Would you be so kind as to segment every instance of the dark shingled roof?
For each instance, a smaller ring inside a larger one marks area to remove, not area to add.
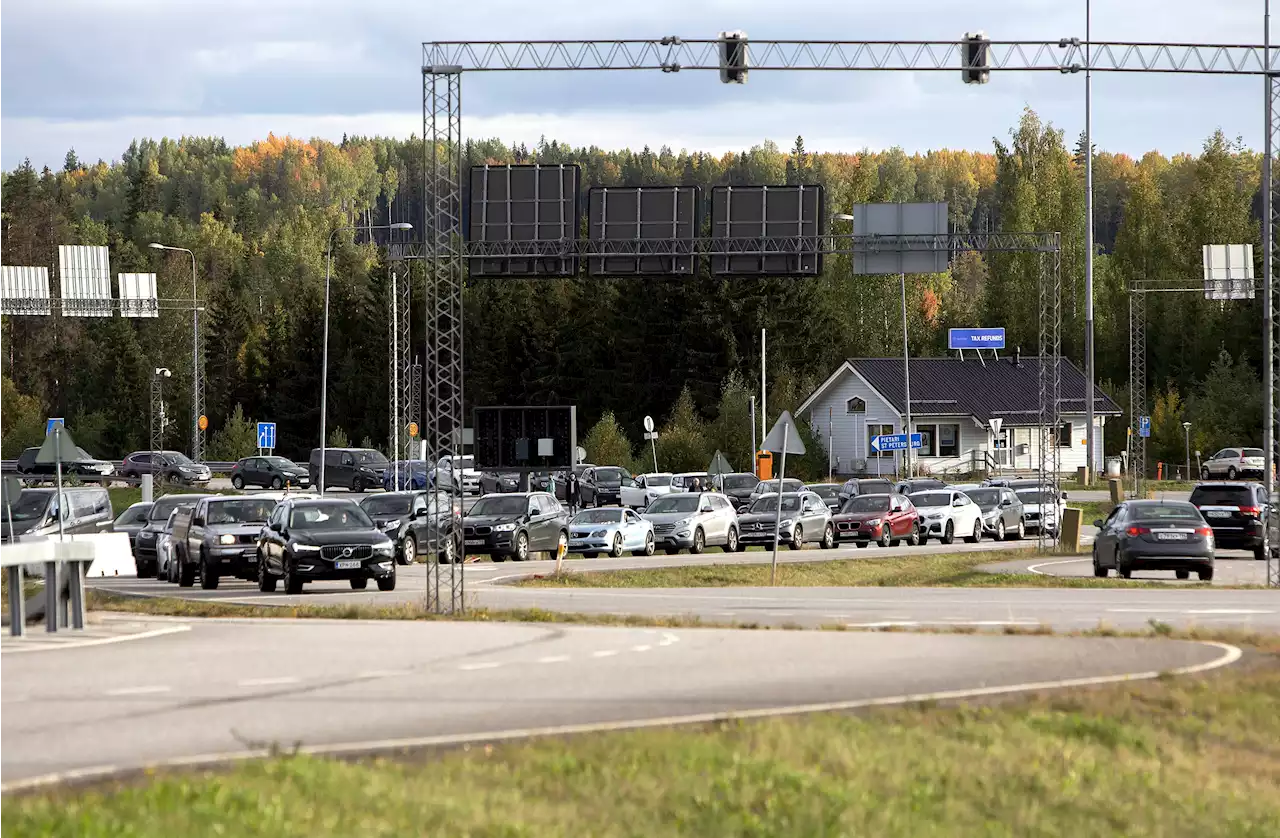
[[[1041,361],[1038,357],[1023,357],[1016,366],[1013,359],[1007,356],[996,360],[961,359],[956,357],[912,358],[910,364],[912,415],[972,415],[985,424],[995,416],[1013,423],[1023,423],[1036,418],[1039,408],[1039,376]],[[903,364],[901,358],[849,359],[849,363],[899,412],[903,411]],[[1062,359],[1059,367],[1061,375],[1060,413],[1085,413],[1086,380],[1081,371],[1070,361]],[[1095,387],[1095,412],[1099,415],[1118,415],[1122,411],[1116,403]]]

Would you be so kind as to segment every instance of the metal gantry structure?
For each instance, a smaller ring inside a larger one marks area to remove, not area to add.
[[[687,39],[669,36],[641,39],[484,41],[443,41],[423,43],[423,116],[426,234],[420,255],[428,265],[425,442],[434,455],[457,454],[461,444],[464,349],[461,298],[467,256],[473,250],[516,252],[528,242],[465,244],[461,223],[462,185],[461,79],[464,73],[628,70],[661,72],[720,71],[726,62],[737,62],[755,71],[975,71],[960,41],[879,40],[875,41],[746,39],[730,42],[720,38]],[[1280,103],[1280,81],[1268,33],[1263,44],[1228,44],[1085,42],[1075,37],[1036,41],[987,41],[984,70],[1073,74],[1083,71],[1264,77],[1265,86],[1264,192],[1268,222],[1264,236],[1264,353],[1267,368],[1265,441],[1269,489],[1275,453],[1276,402],[1272,385],[1274,368],[1280,365],[1280,337],[1270,315],[1275,303],[1272,276],[1276,227],[1280,226],[1271,161],[1280,134],[1274,104]],[[1042,362],[1040,376],[1041,472],[1058,469],[1057,446],[1044,435],[1057,432],[1061,383],[1060,256],[1044,257],[1054,259],[1054,270],[1041,270],[1039,339]],[[462,575],[450,567],[448,603],[441,594],[444,582],[433,588],[433,606],[446,611],[462,608]],[[614,242],[565,242],[579,252],[619,252]],[[731,246],[721,241],[684,244],[706,255]],[[743,240],[739,254],[762,249],[762,242]],[[843,252],[829,240],[822,242],[822,252]],[[1280,565],[1268,575],[1272,584],[1280,584]],[[622,243],[647,248],[664,244]]]

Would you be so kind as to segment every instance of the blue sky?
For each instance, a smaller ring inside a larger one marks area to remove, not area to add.
[[[647,37],[709,38],[726,29],[740,29],[757,38],[957,40],[966,30],[983,29],[995,40],[1051,40],[1084,33],[1084,0],[992,0],[980,4],[938,0],[903,0],[897,3],[812,0],[647,0],[643,3],[555,0],[537,4],[498,0],[362,3],[310,0],[5,0],[0,11],[0,165],[9,170],[25,158],[57,168],[70,146],[84,159],[116,159],[134,136],[217,135],[239,144],[274,133],[339,140],[344,133],[406,136],[421,131],[421,41]],[[971,148],[990,151],[993,137],[1004,138],[1028,104],[1074,139],[1083,126],[1083,76],[996,72],[987,86],[963,86],[956,73],[752,73],[746,86],[722,85],[713,73],[652,73],[475,74],[464,79],[464,135],[533,143],[542,135],[579,145],[738,150],[771,138],[786,149],[799,133],[810,150]],[[1263,81],[1256,78],[1158,77],[1098,73],[1094,80],[1094,141],[1102,149],[1131,153],[1196,151],[1217,127],[1257,148],[1262,139]],[[1262,0],[1093,0],[1093,40],[1258,43],[1262,36]]]

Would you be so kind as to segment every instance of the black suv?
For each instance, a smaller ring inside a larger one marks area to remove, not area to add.
[[[753,491],[760,482],[759,477],[752,473],[734,473],[722,475],[716,479],[720,487],[720,491],[730,499],[736,509],[740,510],[750,505]]]
[[[81,448],[77,447],[78,456],[76,460],[62,461],[63,476],[73,474],[84,477],[99,478],[111,475],[116,470],[110,462],[94,458]],[[19,474],[35,476],[45,475],[52,476],[56,475],[56,463],[38,463],[36,459],[41,447],[26,448],[16,461],[15,468]]]
[[[622,505],[622,486],[628,482],[634,487],[634,480],[624,468],[612,466],[590,467],[581,473],[579,480],[579,502],[583,508]]]
[[[446,491],[422,491],[389,492],[372,495],[361,500],[360,505],[377,527],[397,544],[397,562],[402,565],[413,564],[418,556],[440,553],[439,562],[450,563],[454,555],[454,534],[460,522],[458,514],[452,510],[452,495]]]
[[[306,488],[312,483],[307,469],[286,458],[278,456],[254,456],[242,458],[231,468],[231,483],[238,491],[248,485],[280,490],[287,486]]]
[[[222,575],[249,580],[257,579],[257,539],[278,501],[270,497],[258,496],[213,496],[199,500],[191,509],[180,511],[175,521],[171,536],[177,567],[177,577],[180,587],[190,587],[198,575],[203,589],[216,589]]]
[[[155,501],[148,511],[147,521],[135,538],[133,553],[138,577],[155,577],[158,571],[156,545],[157,534],[163,531],[171,513],[180,506],[191,505],[206,495],[177,493],[164,496]]]
[[[1251,550],[1256,560],[1266,560],[1270,545],[1269,521],[1274,510],[1268,500],[1265,487],[1259,484],[1234,482],[1207,482],[1196,485],[1189,500],[1198,510],[1212,529],[1216,546],[1220,548]]]
[[[895,486],[890,480],[881,478],[851,478],[842,484],[838,493],[838,501],[842,507],[849,499],[863,495],[876,494],[895,494]]]
[[[286,498],[277,505],[258,538],[257,553],[259,591],[275,592],[278,580],[283,580],[287,594],[301,594],[305,582],[321,580],[348,580],[352,589],[365,589],[370,578],[374,579],[380,591],[394,591],[396,584],[395,546],[387,536],[378,530],[367,514],[351,500]]]
[[[557,500],[547,492],[529,492],[486,496],[477,501],[463,521],[466,555],[490,555],[494,561],[504,561],[509,557],[517,561],[526,561],[531,553],[547,551],[553,556],[562,548],[567,552],[569,516]]]
[[[324,486],[319,486],[321,448],[312,449],[309,460],[308,471],[311,484],[323,490],[330,487],[343,487],[357,493],[383,485],[384,477],[390,461],[380,452],[372,449],[352,448],[325,448]]]

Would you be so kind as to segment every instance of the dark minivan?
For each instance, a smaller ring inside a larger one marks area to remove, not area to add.
[[[389,463],[388,459],[378,450],[363,448],[325,448],[325,462],[324,487],[319,487],[321,449],[316,448],[311,451],[308,469],[311,484],[322,489],[333,487],[342,487],[358,493],[381,486]]]

